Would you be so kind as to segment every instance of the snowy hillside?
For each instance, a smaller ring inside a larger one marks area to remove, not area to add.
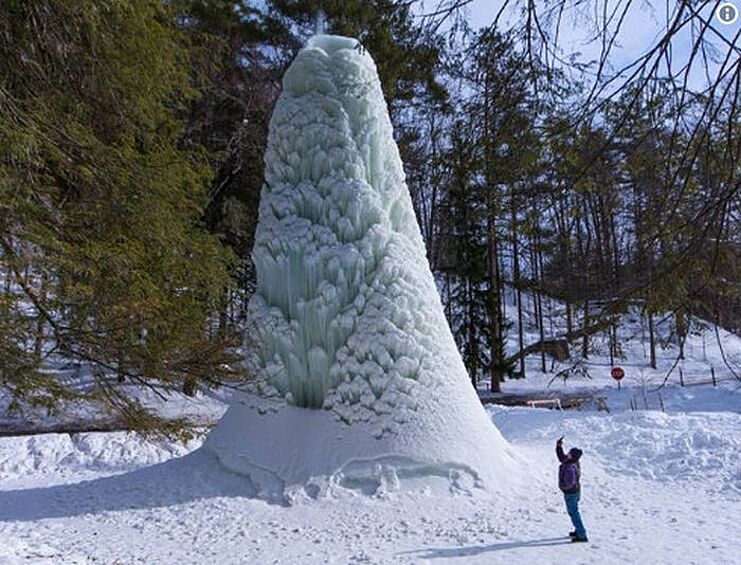
[[[689,324],[689,331],[684,343],[684,359],[679,359],[679,339],[676,334],[673,317],[668,313],[658,313],[654,318],[657,365],[656,370],[650,367],[650,344],[647,318],[638,306],[632,306],[619,320],[615,333],[618,352],[610,363],[610,339],[606,332],[599,332],[589,337],[589,353],[586,359],[582,358],[581,339],[577,339],[570,345],[570,359],[560,362],[546,354],[546,374],[542,372],[540,352],[531,353],[526,359],[526,379],[505,381],[502,388],[506,393],[548,387],[553,389],[598,386],[616,383],[609,377],[612,366],[621,366],[625,371],[623,385],[642,386],[658,386],[668,375],[667,382],[680,384],[680,371],[686,384],[702,381],[710,381],[713,373],[718,381],[741,377],[741,338],[710,322],[693,317]],[[561,336],[566,333],[564,305],[557,300],[543,297],[545,339]],[[523,343],[524,347],[541,341],[533,308],[533,295],[523,292]],[[517,309],[514,295],[509,293],[504,307],[509,327],[506,348],[509,355],[518,352],[518,332]],[[576,365],[585,370],[581,377],[576,373],[565,382],[561,379],[552,380],[555,375]],[[574,328],[581,323],[580,313],[575,311]],[[486,384],[482,378],[482,389]]]
[[[621,384],[629,390],[609,400],[608,406],[619,403],[621,408],[629,406],[630,398],[639,394],[643,404],[643,392],[647,391],[648,402],[658,410],[658,397],[654,391],[669,373],[668,384],[680,385],[680,370],[685,384],[711,381],[711,368],[718,382],[735,379],[733,372],[741,376],[741,338],[720,328],[706,321],[693,318],[685,344],[685,360],[677,360],[679,352],[676,337],[672,335],[672,318],[665,314],[657,314],[657,370],[649,367],[649,341],[646,317],[636,308],[621,318],[617,331],[621,355],[615,358],[615,364],[624,368],[626,375]],[[570,360],[559,362],[546,355],[546,373],[542,373],[539,351],[526,357],[526,379],[507,379],[501,386],[505,393],[549,393],[584,391],[596,391],[611,396],[616,385],[610,375],[609,339],[603,332],[590,338],[590,356],[582,361],[580,339],[572,345]],[[201,393],[194,399],[172,391],[160,391],[166,396],[164,401],[148,390],[135,390],[132,394],[162,415],[168,417],[186,417],[197,423],[213,423],[224,413],[232,392],[228,387],[205,395]],[[71,408],[56,416],[45,414],[42,410],[30,411],[22,416],[6,411],[11,398],[0,395],[0,427],[46,427],[83,420],[93,420],[102,417],[96,405]],[[563,305],[556,300],[544,298],[546,338],[566,332],[562,314]],[[90,378],[84,365],[60,362],[47,368],[60,378],[76,381],[78,387],[85,387]],[[532,297],[524,292],[524,345],[539,342],[539,333],[532,310]],[[510,355],[516,353],[518,338],[515,297],[507,294],[506,312],[510,327],[507,336],[507,350]],[[585,369],[586,374],[575,374],[566,380],[553,377],[576,364]],[[479,389],[485,393],[489,382],[481,377]],[[553,325],[550,320],[549,312],[553,312]]]

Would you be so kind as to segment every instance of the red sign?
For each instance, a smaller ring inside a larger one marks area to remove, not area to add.
[[[612,368],[611,373],[612,378],[616,380],[616,381],[620,381],[625,375],[625,374],[624,370],[620,367],[616,367]]]

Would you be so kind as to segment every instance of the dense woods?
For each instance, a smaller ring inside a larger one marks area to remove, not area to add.
[[[357,37],[377,62],[420,227],[451,327],[473,382],[485,379],[495,390],[510,371],[524,372],[524,353],[539,351],[556,338],[580,345],[583,357],[590,356],[590,335],[610,331],[631,305],[644,312],[650,332],[658,316],[670,316],[679,343],[697,316],[741,332],[741,202],[738,34],[729,41],[701,14],[703,6],[677,8],[655,48],[622,73],[609,74],[605,56],[588,66],[557,50],[559,11],[577,10],[579,2],[521,2],[522,24],[508,27],[495,20],[483,29],[471,29],[460,10],[467,2],[442,2],[434,9],[403,0],[121,1],[7,0],[0,2],[0,381],[19,401],[53,408],[57,400],[89,395],[126,414],[138,428],[160,424],[128,395],[122,383],[186,391],[244,378],[237,362],[247,303],[256,283],[250,255],[256,221],[269,119],[286,65],[322,19],[327,32]],[[54,363],[80,363],[89,369],[92,386],[80,391],[48,373]],[[680,27],[693,28],[692,52],[683,63],[666,57]],[[532,311],[541,339],[525,343],[521,323],[511,327],[507,304],[515,304],[514,319]],[[595,22],[605,46],[613,44],[617,31],[599,16]],[[702,89],[687,79],[704,58],[709,72]],[[563,319],[568,331],[553,336],[545,315]],[[507,353],[506,343],[517,343],[518,354]]]

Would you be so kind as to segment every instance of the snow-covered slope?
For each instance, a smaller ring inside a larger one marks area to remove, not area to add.
[[[623,384],[657,386],[668,376],[668,382],[680,383],[680,370],[685,383],[711,380],[711,373],[720,381],[741,376],[741,337],[694,316],[688,318],[688,332],[684,344],[684,359],[679,358],[680,350],[675,318],[669,311],[654,314],[654,327],[657,369],[650,368],[650,337],[648,318],[638,304],[629,307],[616,321],[615,337],[618,345],[616,354],[610,359],[610,339],[607,331],[597,332],[589,337],[588,358],[582,359],[582,338],[574,340],[570,348],[571,358],[559,363],[546,354],[546,373],[542,373],[540,352],[534,352],[526,357],[526,380],[505,381],[503,388],[506,392],[520,392],[530,390],[540,390],[546,387],[555,374],[577,364],[586,371],[589,378],[572,378],[565,388],[615,384],[610,377],[610,369],[617,364],[627,372]],[[549,297],[543,297],[544,338],[549,339],[561,336],[567,333],[565,304]],[[504,308],[508,326],[505,347],[509,355],[517,353],[519,344],[516,296],[511,288],[505,294]],[[540,342],[540,334],[535,313],[535,296],[531,293],[523,292],[523,347]],[[578,329],[582,324],[582,308],[572,308],[573,328]],[[590,316],[597,316],[601,309],[600,305],[594,304]],[[564,382],[557,380],[550,388],[558,388]]]
[[[370,492],[427,477],[447,488],[511,488],[520,473],[517,462],[478,402],[446,321],[417,224],[375,65],[356,39],[323,35],[313,37],[297,56],[284,77],[283,90],[272,117],[254,252],[258,286],[250,305],[257,350],[256,383],[248,394],[238,396],[205,444],[229,469],[247,474],[263,495],[317,495],[336,483]]]

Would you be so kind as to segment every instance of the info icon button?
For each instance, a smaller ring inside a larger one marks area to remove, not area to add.
[[[717,8],[716,15],[720,22],[726,25],[730,25],[736,22],[738,18],[739,14],[739,10],[734,3],[728,2],[724,2]]]

